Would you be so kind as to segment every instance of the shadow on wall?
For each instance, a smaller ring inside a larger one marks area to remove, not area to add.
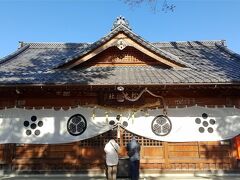
[[[13,155],[13,159],[12,170],[16,171],[27,172],[51,173],[79,173],[77,172],[86,173],[92,170],[96,173],[104,173],[105,165],[105,153],[103,149],[105,145],[109,139],[108,138],[113,133],[110,131],[107,132],[95,137],[77,142],[72,143],[44,145],[30,144],[16,144],[15,149],[15,154]]]
[[[104,153],[103,149],[111,133],[111,131],[106,132],[102,134],[103,130],[100,128],[94,128],[95,134],[100,134],[100,135],[93,137],[87,137],[91,139],[88,139],[71,143],[57,144],[13,144],[12,154],[11,161],[12,170],[16,171],[41,172],[47,171],[48,172],[56,172],[60,173],[73,172],[86,172],[93,169],[101,173],[104,169],[105,164]],[[59,137],[62,124],[61,123],[62,115],[61,113],[53,119],[54,125],[53,124],[54,129],[53,134],[47,133],[43,133],[41,139],[44,139],[44,142],[48,142],[54,140],[55,136]],[[12,130],[13,137],[18,137],[20,132],[22,134],[21,127],[12,125]],[[99,122],[94,122],[95,127],[101,127],[104,125]],[[28,137],[24,137],[19,141],[24,142],[29,142]],[[22,127],[24,122],[21,122]],[[11,116],[16,116],[16,114]],[[117,133],[114,131],[115,135]],[[92,125],[88,124],[90,126]]]

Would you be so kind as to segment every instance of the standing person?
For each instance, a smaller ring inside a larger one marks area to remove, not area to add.
[[[118,155],[119,148],[120,148],[116,141],[113,138],[105,145],[104,150],[106,154],[107,173],[107,179],[110,180],[116,180],[117,170],[117,165],[119,160]]]
[[[131,141],[128,143],[126,148],[127,148],[129,158],[130,162],[130,174],[131,180],[138,180],[139,178],[139,173],[140,157],[140,145],[136,140],[136,138],[133,134]]]

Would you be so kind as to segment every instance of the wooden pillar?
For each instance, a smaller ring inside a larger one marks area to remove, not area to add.
[[[120,145],[119,143],[120,147],[120,152],[119,153],[120,157],[123,157],[127,155],[126,150],[126,146],[125,148],[124,144],[123,140],[124,141],[123,135],[124,137],[124,132],[125,130],[121,128],[120,129]]]
[[[5,166],[6,170],[11,170],[12,168],[12,164],[13,166],[12,162],[14,157],[15,148],[15,144],[4,144],[3,147],[3,162],[2,162]]]
[[[238,136],[232,139],[231,140],[231,166],[232,166],[231,168],[237,169],[239,165],[238,165],[240,158],[240,136]]]
[[[163,142],[164,152],[165,167],[165,169],[170,169],[169,157],[169,153],[167,152],[169,152],[168,147],[168,142]]]
[[[201,147],[200,142],[197,142],[198,148],[198,159],[199,157],[198,165],[198,169],[203,169],[203,163],[200,161],[201,157]]]

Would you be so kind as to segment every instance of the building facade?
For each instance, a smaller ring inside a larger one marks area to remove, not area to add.
[[[93,43],[33,43],[21,42],[19,50],[0,60],[0,125],[0,160],[2,169],[7,168],[13,171],[33,170],[54,171],[87,171],[104,169],[104,154],[103,147],[112,133],[120,145],[120,158],[126,158],[127,154],[125,147],[132,134],[136,135],[138,141],[141,145],[141,170],[160,172],[164,170],[238,170],[238,156],[240,124],[240,56],[227,48],[224,41],[152,42],[147,41],[132,31],[126,18],[120,17],[113,23],[111,31],[101,39]]]

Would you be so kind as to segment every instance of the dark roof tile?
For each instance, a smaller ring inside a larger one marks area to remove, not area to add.
[[[167,52],[177,57],[182,61],[193,66],[195,68],[171,69],[163,69],[159,66],[144,66],[98,67],[81,68],[76,70],[58,69],[54,68],[66,62],[66,59],[77,57],[81,52],[85,52],[92,48],[93,44],[83,43],[22,43],[22,47],[16,52],[11,55],[0,60],[0,85],[31,84],[70,84],[93,85],[113,85],[118,84],[135,85],[133,84],[146,85],[173,84],[193,84],[216,83],[240,83],[240,60],[239,55],[228,50],[224,45],[224,41],[208,41],[201,42],[187,42],[155,43],[149,43],[150,46],[155,46],[163,52]]]

